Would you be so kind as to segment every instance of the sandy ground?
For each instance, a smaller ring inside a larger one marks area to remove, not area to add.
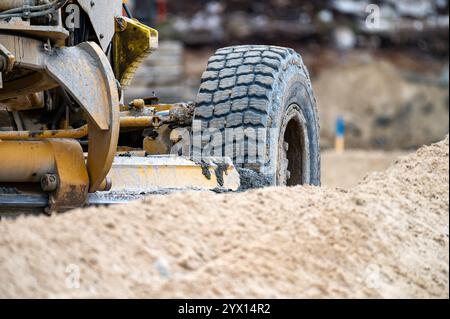
[[[348,190],[329,188],[273,188],[238,194],[183,193],[152,197],[144,202],[121,206],[80,210],[54,217],[31,217],[1,221],[0,226],[0,297],[48,297],[52,298],[69,297],[155,297],[257,297],[322,298],[329,297],[410,298],[449,298],[449,147],[448,138],[443,142],[420,150],[415,154],[399,159],[387,171],[372,174],[357,186]]]
[[[408,155],[408,152],[396,151],[392,152],[376,151],[348,150],[343,153],[338,153],[331,150],[322,151],[322,182],[323,186],[341,188],[350,188],[356,186],[369,174],[375,172],[382,172],[388,168],[400,157]]]

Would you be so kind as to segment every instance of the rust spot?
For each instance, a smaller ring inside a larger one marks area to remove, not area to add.
[[[30,131],[29,133],[29,137],[32,138],[36,138],[40,136],[41,132],[39,131]]]

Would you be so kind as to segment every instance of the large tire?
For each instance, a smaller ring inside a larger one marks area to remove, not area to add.
[[[218,140],[224,155],[232,157],[237,167],[251,169],[264,176],[270,185],[320,185],[320,158],[318,113],[309,75],[300,55],[291,49],[271,46],[237,46],[220,49],[210,59],[206,70],[203,74],[195,111],[194,120],[201,121],[202,130],[216,129],[221,132],[223,138]],[[261,144],[255,145],[255,134],[247,132],[252,129],[265,130],[268,138]],[[226,134],[227,129],[235,129],[240,128],[245,130],[241,140],[235,136]],[[250,150],[254,153],[256,148],[259,156],[257,161],[249,161]],[[237,143],[243,143],[243,152],[238,152]],[[209,138],[203,144],[215,145],[213,141]]]

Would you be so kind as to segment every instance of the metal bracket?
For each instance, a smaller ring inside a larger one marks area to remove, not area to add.
[[[113,60],[113,68],[116,76],[122,86],[129,86],[138,68],[147,56],[158,47],[158,31],[138,22],[138,21],[124,17],[116,17],[116,33],[113,39],[114,49]]]
[[[82,149],[78,142],[71,140],[46,140],[52,146],[57,176],[57,186],[55,191],[49,194],[49,206],[48,208],[50,212],[57,211],[61,211],[72,208],[81,207],[86,203],[89,187],[89,178],[85,163]]]
[[[15,56],[9,51],[1,44],[0,45],[0,72],[9,72],[13,69],[15,61]]]
[[[4,88],[3,87],[3,72],[7,73],[11,71],[14,66],[15,60],[15,56],[10,52],[1,44],[0,45],[0,89]]]

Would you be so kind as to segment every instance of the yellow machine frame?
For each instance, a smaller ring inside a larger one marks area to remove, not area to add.
[[[47,211],[60,211],[85,205],[89,202],[89,193],[103,192],[111,189],[120,192],[130,191],[143,192],[158,188],[182,188],[205,189],[224,188],[234,190],[239,188],[239,175],[231,162],[216,164],[213,158],[207,163],[196,163],[184,158],[167,155],[174,140],[166,122],[174,119],[172,112],[181,110],[189,118],[193,107],[182,104],[168,105],[149,104],[144,100],[136,100],[128,106],[120,105],[117,93],[116,78],[122,88],[130,85],[136,70],[145,58],[158,47],[158,32],[132,19],[120,16],[115,18],[115,33],[112,39],[112,54],[109,62],[100,45],[87,42],[75,47],[62,47],[48,48],[48,52],[36,49],[43,44],[38,40],[30,40],[25,59],[15,55],[1,44],[0,51],[8,54],[8,72],[13,72],[14,66],[26,63],[36,69],[41,81],[28,81],[30,94],[61,85],[79,102],[88,116],[88,124],[78,128],[66,128],[55,130],[23,131],[0,131],[0,151],[2,162],[0,169],[0,184],[38,184],[40,190],[48,194]],[[134,128],[152,128],[160,131],[159,138],[144,138],[143,143],[146,154],[133,153],[131,158],[116,157],[119,131]],[[78,140],[87,136],[89,140],[89,152],[84,155]],[[70,64],[58,59],[59,55],[78,60],[78,65],[67,71]],[[7,44],[13,43],[18,37],[0,33],[0,40]],[[13,96],[15,88],[20,92],[20,83],[16,83],[8,95]],[[83,83],[88,92],[74,83]],[[60,55],[50,54],[53,50],[61,51]],[[14,195],[11,196],[6,202],[14,202]],[[0,98],[8,91],[0,90]],[[25,32],[34,32],[30,26]],[[144,155],[161,155],[148,158]],[[158,114],[167,113],[165,118]],[[63,31],[60,36],[67,36]]]

